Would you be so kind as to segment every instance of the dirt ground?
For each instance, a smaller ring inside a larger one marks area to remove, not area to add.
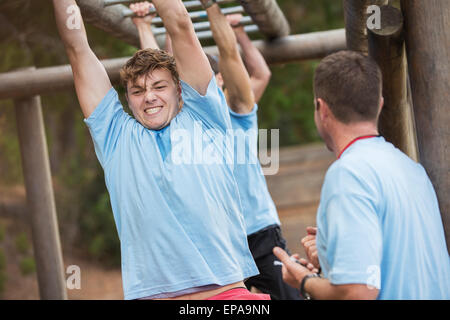
[[[300,239],[306,235],[306,226],[315,226],[315,217],[320,194],[320,188],[327,168],[333,160],[332,154],[328,152],[321,143],[309,146],[285,148],[280,151],[280,169],[276,175],[267,177],[269,189],[277,206],[282,226],[282,231],[292,253],[296,252],[303,256],[303,251],[300,245]],[[24,189],[19,187],[14,190],[6,192],[0,188],[0,224],[6,226],[6,235],[0,246],[4,250],[6,258],[6,280],[4,293],[0,298],[8,300],[19,300],[39,299],[39,292],[36,272],[29,275],[23,275],[19,266],[24,254],[19,254],[14,248],[14,236],[27,227],[26,219],[14,217],[14,213],[1,211],[6,202],[24,202]],[[122,281],[120,269],[107,269],[100,263],[95,263],[84,258],[71,249],[71,252],[62,251],[65,268],[71,265],[76,265],[80,267],[81,275],[81,289],[67,290],[68,299],[85,300],[110,300],[123,299]],[[67,273],[66,279],[71,275]]]

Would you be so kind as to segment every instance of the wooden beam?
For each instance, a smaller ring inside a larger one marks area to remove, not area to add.
[[[290,28],[288,23],[283,13],[275,0],[240,0],[241,5],[243,6],[245,10],[252,18],[252,19],[259,28],[261,32],[265,35],[267,39],[271,39],[283,37],[287,36],[290,32]]]
[[[448,107],[450,96],[450,31],[449,27],[450,15],[450,1],[434,0],[402,0],[402,8],[405,20],[405,36],[412,96],[413,100],[419,147],[420,159],[428,174],[435,188],[439,202],[441,213],[446,234],[447,246],[450,249],[450,199],[449,195],[450,187],[450,114]]]
[[[261,40],[253,42],[263,55],[266,60],[269,64],[276,64],[301,61],[315,59],[320,59],[334,52],[345,49],[345,29],[337,29],[339,30],[326,31],[300,35],[293,35],[270,42],[266,42]],[[39,94],[56,92],[67,89],[74,89],[72,71],[70,65],[42,68],[35,70],[18,71],[5,73],[0,74],[0,99],[4,99],[26,97]],[[102,62],[112,82],[116,84],[119,82],[119,71],[130,57],[123,58],[104,60]],[[216,55],[218,55],[218,50],[216,46],[204,48],[205,52]]]
[[[292,35],[277,39],[269,42],[261,40],[253,41],[256,48],[260,50],[268,64],[272,65],[303,61],[308,60],[321,59],[330,54],[345,49],[346,45],[344,28],[335,30],[297,35]],[[215,46],[213,50],[217,50]]]
[[[140,47],[139,35],[137,29],[130,18],[125,19],[123,15],[122,6],[116,6],[104,7],[103,0],[75,0],[80,8],[82,15],[84,21],[91,24],[100,29],[129,44],[138,48]]]
[[[47,67],[34,70],[23,70],[5,73],[0,74],[0,99],[13,98],[13,99],[27,97],[44,93],[49,93],[74,88],[72,70],[70,65],[62,65],[64,66]],[[119,71],[130,57],[117,59],[103,60],[102,62],[105,67],[112,82],[118,83],[120,77]]]
[[[367,12],[367,7],[370,5],[377,5],[379,6],[388,4],[388,0],[343,0],[344,13],[347,45],[348,50],[356,51],[366,55],[368,54],[367,25],[367,21],[368,17]]]
[[[381,29],[376,29],[368,30],[369,53],[379,65],[383,75],[383,88],[384,106],[380,115],[379,128],[381,134],[390,142],[405,153],[414,160],[418,162],[418,154],[413,111],[412,106],[408,101],[407,83],[408,85],[405,48],[403,34],[403,18],[400,10],[391,6],[381,6]]]
[[[57,219],[50,169],[40,97],[32,97],[19,99],[15,101],[16,118],[21,152],[23,172],[25,180],[29,217],[32,229],[34,256],[36,261],[40,298],[47,300],[56,300],[67,299],[66,286]]]

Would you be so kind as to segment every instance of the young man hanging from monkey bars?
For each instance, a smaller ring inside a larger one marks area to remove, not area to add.
[[[138,51],[122,68],[121,77],[126,89],[126,98],[134,118],[125,112],[103,66],[90,48],[83,24],[80,29],[69,29],[66,24],[68,7],[77,5],[74,0],[53,0],[58,28],[72,67],[78,99],[94,142],[95,150],[104,171],[118,233],[121,243],[123,285],[125,299],[270,299],[267,295],[250,293],[245,287],[243,280],[258,273],[247,243],[240,199],[232,167],[225,163],[173,162],[173,134],[192,133],[199,125],[223,134],[231,125],[226,99],[216,83],[208,61],[195,34],[192,23],[181,0],[153,0],[154,4],[172,40],[174,57],[161,50],[148,49]],[[219,153],[223,152],[207,130],[205,136],[212,142],[208,146]],[[192,156],[198,156],[192,147]]]
[[[252,133],[255,138],[258,132],[257,113],[257,103],[262,96],[270,80],[271,72],[262,55],[252,43],[240,22],[242,18],[242,14],[236,14],[224,16],[219,6],[213,1],[201,1],[207,12],[211,30],[220,54],[220,59],[207,55],[215,75],[217,84],[223,90],[226,97],[233,129],[235,135],[242,135],[246,145],[239,144],[239,137],[234,136],[234,151],[235,177],[238,185],[243,207],[243,212],[250,249],[261,274],[248,279],[245,283],[248,288],[254,287],[263,292],[270,294],[272,299],[288,299],[293,300],[300,299],[300,292],[283,282],[280,264],[273,263],[277,260],[272,251],[274,245],[286,249],[286,242],[281,234],[280,221],[273,201],[268,190],[261,166],[255,152],[257,145],[257,139],[252,139]],[[149,14],[152,4],[146,1],[138,3],[131,4],[129,8],[137,14],[133,21],[139,31],[141,48],[159,48],[151,29],[151,22],[155,14]],[[171,52],[170,37],[166,37],[166,50]],[[240,162],[238,158],[241,151],[245,152],[245,160]],[[237,43],[242,47],[244,62],[239,54]]]

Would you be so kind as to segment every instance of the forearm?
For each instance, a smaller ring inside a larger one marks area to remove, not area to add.
[[[86,33],[79,10],[74,0],[53,0],[54,7],[57,26],[62,40],[66,48],[72,69],[75,87],[80,105],[86,119],[88,118],[98,104],[106,94],[111,87],[111,83],[104,67],[92,51],[89,46]]]
[[[54,9],[56,22],[59,33],[67,52],[68,52],[69,56],[74,52],[84,50],[89,47],[86,32],[81,15],[77,6],[75,0],[53,0]]]
[[[305,286],[305,290],[313,299],[318,300],[337,300],[342,299],[341,293],[338,288],[330,283],[327,279],[319,278],[311,278],[307,280]]]
[[[155,38],[150,24],[148,23],[140,23],[136,25],[136,26],[138,30],[139,34],[141,49],[149,49],[147,48],[154,49],[159,49],[158,43],[157,42]]]
[[[213,74],[206,56],[196,35],[192,22],[186,9],[181,0],[154,0],[153,3],[159,15],[162,19],[167,32],[172,40],[173,54],[177,64],[177,69],[182,80],[187,83],[199,93],[202,95],[206,94],[209,82],[212,80]]]
[[[175,42],[177,38],[181,37],[192,29],[193,31],[191,20],[187,11],[181,0],[154,0],[151,2],[155,5],[156,10],[163,21],[167,32]]]
[[[165,45],[165,51],[172,55],[173,55],[173,53],[172,42],[169,34],[166,34]]]
[[[232,29],[236,36],[238,42],[241,47],[242,51],[242,55],[245,65],[250,77],[252,89],[256,102],[259,102],[270,80],[271,76],[271,72],[264,58],[258,49],[254,45],[248,36],[243,27],[237,27]]]
[[[254,104],[254,99],[249,76],[238,50],[235,34],[226,18],[217,4],[207,8],[208,17],[212,33],[220,54],[219,63],[219,69],[222,75],[227,92],[226,96],[229,107],[235,112],[245,114],[252,111]]]
[[[271,72],[264,58],[261,53],[254,45],[243,28],[244,27],[233,28],[237,40],[242,50],[242,55],[246,66],[250,76],[261,79],[266,78],[270,78]]]
[[[237,42],[236,37],[234,33],[225,16],[218,5],[214,5],[206,10],[208,15],[208,19],[210,22],[210,28],[219,51],[220,59],[231,59],[235,58],[240,55],[236,44]]]
[[[306,281],[305,286],[305,290],[313,299],[318,300],[367,300],[376,299],[378,295],[378,290],[369,288],[365,285],[360,284],[338,285],[333,285],[328,279],[320,278],[311,278]]]

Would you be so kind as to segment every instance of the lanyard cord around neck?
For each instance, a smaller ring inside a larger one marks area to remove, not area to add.
[[[356,138],[349,142],[346,146],[340,153],[338,157],[338,160],[344,152],[345,151],[353,144],[357,141],[360,140],[371,138],[378,137],[380,137],[380,135],[367,135],[363,136],[360,136]]]

